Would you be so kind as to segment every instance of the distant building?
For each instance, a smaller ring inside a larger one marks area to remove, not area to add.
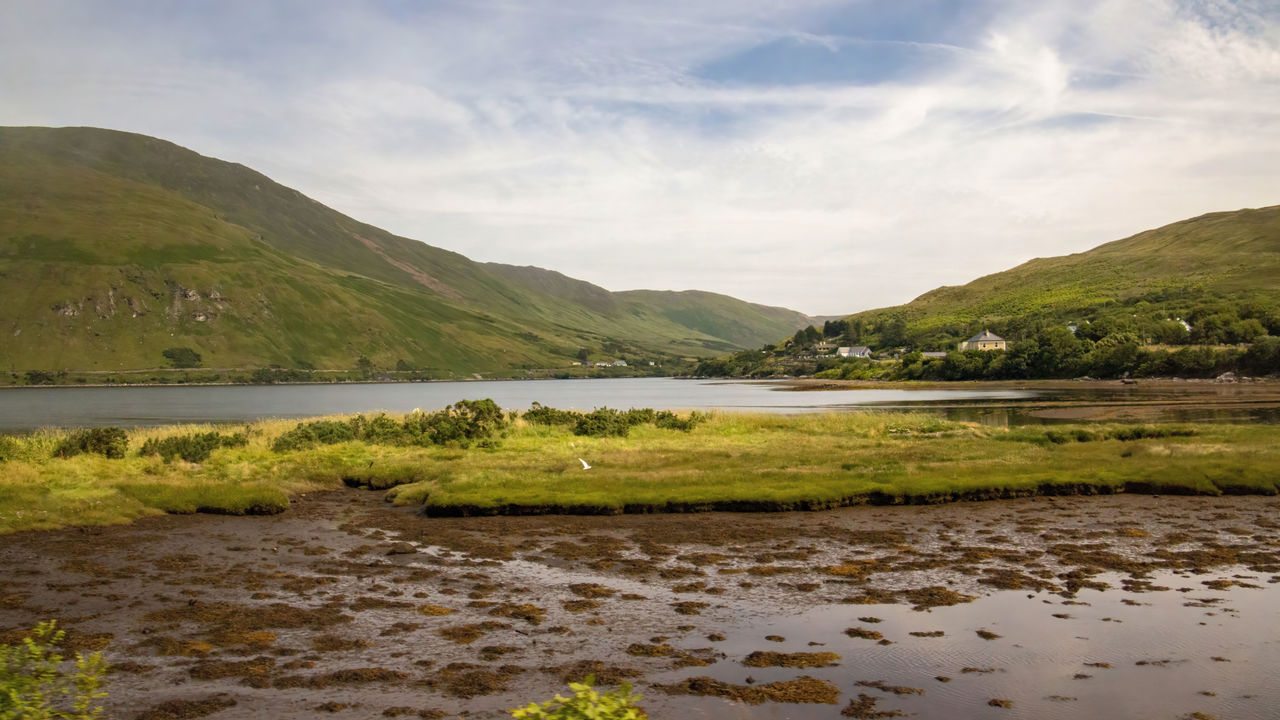
[[[922,358],[945,358],[948,354],[945,352],[931,351],[921,352]]]
[[[960,351],[971,350],[1007,350],[1007,342],[1002,338],[992,333],[985,328],[984,331],[959,344]]]
[[[626,360],[616,360],[610,364],[615,367],[626,367],[627,365]]]
[[[850,347],[840,347],[837,351],[838,356],[847,358],[851,357],[856,358],[864,358],[869,359],[871,356],[871,351],[869,347],[865,346],[852,346]]]
[[[816,353],[829,353],[837,348],[834,344],[826,342],[819,342],[812,346],[813,351]]]

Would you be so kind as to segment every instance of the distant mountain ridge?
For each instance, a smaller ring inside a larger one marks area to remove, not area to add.
[[[32,369],[113,370],[164,366],[164,349],[190,346],[215,367],[350,368],[362,355],[385,369],[400,364],[443,375],[567,365],[584,348],[592,358],[701,356],[760,345],[814,321],[802,313],[703,292],[611,291],[546,269],[474,262],[462,255],[393,234],[341,214],[245,166],[206,157],[166,141],[137,134],[91,128],[0,128],[0,291],[7,300],[0,309],[0,368],[15,372]]]

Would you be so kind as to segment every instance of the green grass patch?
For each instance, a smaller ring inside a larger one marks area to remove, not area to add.
[[[278,440],[298,428],[297,421],[266,421],[240,427],[186,426],[129,430],[124,439],[127,448],[182,447],[192,438],[237,437],[236,443],[200,443],[199,462],[129,450],[122,459],[87,452],[64,458],[57,452],[76,432],[47,431],[0,439],[0,532],[74,525],[128,522],[148,514],[206,512],[242,514],[283,511],[292,495],[312,490],[347,486],[383,490],[396,504],[419,506],[432,515],[564,512],[605,514],[661,511],[818,509],[865,503],[925,503],[1044,494],[1135,492],[1207,494],[1280,493],[1280,427],[1263,425],[1066,425],[1047,427],[993,428],[913,414],[780,415],[717,413],[694,420],[688,413],[672,416],[689,424],[688,429],[661,426],[662,412],[627,412],[643,418],[623,435],[576,435],[576,421],[546,424],[503,416],[501,432],[478,442],[446,416],[439,420],[463,441],[417,444],[411,438],[432,437],[428,431],[406,434],[405,428],[435,427],[425,414],[314,418],[301,424],[347,427],[354,438],[277,453]]]

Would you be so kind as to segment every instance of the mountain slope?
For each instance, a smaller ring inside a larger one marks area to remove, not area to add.
[[[939,287],[904,305],[856,313],[847,319],[875,333],[898,319],[906,323],[907,340],[923,345],[949,343],[986,326],[1015,334],[1040,322],[1089,323],[1101,321],[1139,326],[1176,317],[1188,318],[1213,310],[1223,302],[1274,305],[1280,297],[1280,206],[1265,208],[1213,213],[1167,225],[1073,255],[1035,259],[1008,270],[979,278],[965,285]]]
[[[384,368],[403,362],[443,374],[564,365],[582,349],[612,357],[700,355],[764,343],[789,324],[793,329],[809,323],[805,315],[708,294],[692,304],[724,322],[680,321],[681,316],[549,271],[476,263],[459,254],[391,234],[338,213],[246,167],[205,157],[168,142],[134,134],[88,128],[0,128],[0,291],[7,300],[0,309],[0,367],[7,369],[124,369],[162,366],[165,347],[193,347],[210,367],[350,367],[362,355]]]

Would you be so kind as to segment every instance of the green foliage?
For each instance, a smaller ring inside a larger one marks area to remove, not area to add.
[[[98,652],[86,656],[78,652],[71,668],[63,657],[54,649],[64,638],[65,632],[56,629],[56,621],[40,622],[19,645],[0,645],[0,720],[92,720],[102,716],[102,708],[94,704],[108,694],[100,689],[108,665]]]
[[[692,411],[687,418],[682,418],[668,410],[657,411],[653,421],[656,427],[666,429],[688,432],[707,420],[710,415],[697,411]]]
[[[176,456],[188,462],[197,463],[207,460],[214,450],[223,447],[240,447],[246,445],[248,440],[247,433],[233,433],[223,434],[216,432],[207,432],[161,438],[148,439],[139,450],[141,455],[159,455],[167,462],[171,462]]]
[[[509,711],[512,717],[533,720],[641,720],[648,717],[643,708],[636,704],[642,699],[640,695],[631,693],[632,687],[624,682],[616,690],[601,693],[591,688],[595,678],[589,676],[581,683],[569,683],[574,696],[566,697],[558,694],[551,700],[540,704],[531,702],[527,706]]]
[[[49,372],[37,370],[30,370],[25,373],[25,381],[27,385],[41,385],[54,384],[56,380],[56,374]]]
[[[73,432],[56,447],[53,454],[64,458],[84,453],[101,455],[110,459],[120,459],[125,457],[128,447],[128,440],[126,431],[120,427],[88,428]]]
[[[294,428],[284,433],[273,442],[272,449],[278,453],[310,448],[319,445],[334,444],[353,440],[357,438],[350,424],[346,422],[323,420],[300,423]]]
[[[192,368],[199,367],[202,361],[202,356],[190,347],[177,347],[166,349],[162,351],[162,355],[169,360],[172,366],[176,368]]]
[[[16,459],[20,451],[19,443],[16,439],[9,436],[0,436],[0,462],[6,462],[12,459]]]
[[[439,411],[429,413],[419,412],[412,413],[399,423],[384,415],[368,416],[356,415],[349,421],[315,421],[299,424],[276,439],[271,447],[276,452],[287,452],[355,440],[361,440],[375,444],[428,446],[450,444],[468,448],[474,443],[488,446],[494,444],[499,434],[509,425],[500,407],[490,399],[477,400],[462,400]]]
[[[476,441],[486,445],[493,444],[497,435],[507,427],[507,420],[500,407],[491,399],[462,400],[439,411],[431,413],[414,413],[405,418],[403,425],[409,443],[416,445],[436,445],[455,444],[462,447],[468,447]]]
[[[529,410],[524,412],[521,417],[527,422],[538,425],[574,425],[583,414],[575,411],[562,410],[542,405],[534,400]]]
[[[616,410],[606,407],[597,409],[578,417],[573,429],[574,434],[582,436],[603,437],[623,437],[627,436],[632,425],[627,415]]]

